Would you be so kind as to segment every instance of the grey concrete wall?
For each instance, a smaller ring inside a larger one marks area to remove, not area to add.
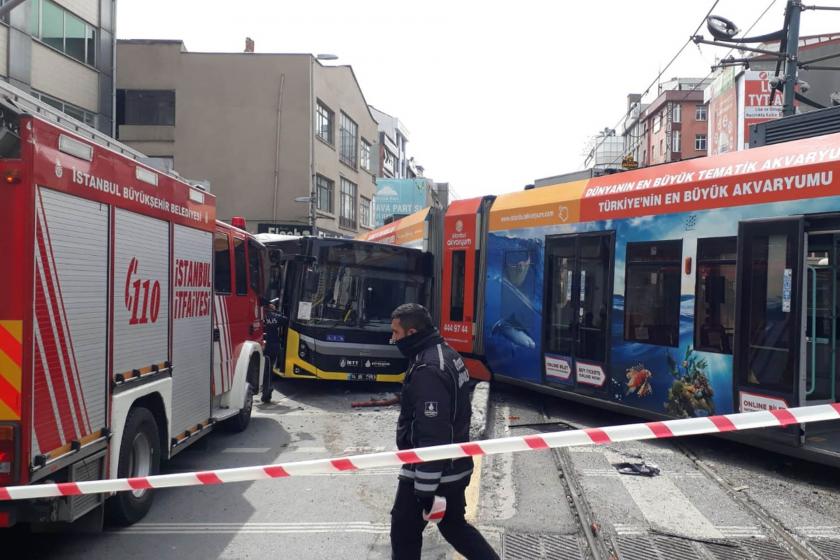
[[[360,195],[372,199],[375,184],[373,174],[339,162],[339,123],[341,110],[359,124],[359,135],[376,147],[377,129],[350,69],[346,67],[323,67],[307,54],[288,54],[190,53],[183,51],[180,43],[134,42],[118,42],[118,89],[171,89],[176,91],[176,127],[121,127],[120,138],[149,155],[174,157],[175,169],[185,177],[210,181],[212,192],[217,195],[218,216],[225,221],[234,216],[244,216],[253,230],[258,222],[309,223],[309,206],[293,199],[310,195],[310,150],[314,151],[314,171],[335,181],[334,215],[319,216],[317,227],[339,232],[338,220],[340,177],[344,176],[358,185]],[[335,113],[336,147],[314,140],[314,110],[309,104],[313,97],[322,98]],[[275,164],[280,174],[275,199]],[[276,141],[278,114],[280,126],[279,151]],[[310,85],[310,73],[314,69],[315,81]],[[355,235],[356,231],[344,230],[345,235]],[[280,92],[281,78],[283,82],[282,103]]]

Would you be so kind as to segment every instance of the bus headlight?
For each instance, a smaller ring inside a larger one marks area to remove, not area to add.
[[[309,354],[309,349],[307,345],[302,341],[300,341],[299,344],[298,354],[300,358],[305,360],[308,358]]]

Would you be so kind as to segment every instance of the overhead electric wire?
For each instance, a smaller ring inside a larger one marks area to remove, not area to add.
[[[688,45],[692,43],[692,37],[695,36],[719,2],[721,0],[715,0],[710,8],[695,30],[663,69],[657,75],[654,79],[641,94],[642,99],[658,81],[661,77],[682,53]],[[631,106],[628,110],[610,130],[615,130],[627,116],[635,107]],[[590,153],[594,153],[606,140],[607,136],[606,134],[601,141],[594,146]],[[642,104],[639,102],[634,102],[634,104]]]
[[[745,32],[744,35],[749,34],[753,29],[777,2],[777,0],[772,0],[768,6],[764,10]],[[713,75],[717,69],[713,69],[690,90],[686,91],[685,95],[681,99],[677,100],[678,103],[686,100],[691,93],[697,90],[697,88]],[[723,60],[732,54],[733,51],[737,49],[737,46],[733,46],[721,60]],[[628,150],[631,152],[638,148],[641,142],[638,142]],[[622,154],[619,159],[614,160],[607,165],[612,165],[617,163],[625,156]]]

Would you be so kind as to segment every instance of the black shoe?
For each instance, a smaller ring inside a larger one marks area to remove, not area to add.
[[[269,395],[262,395],[261,400],[261,402],[267,404],[271,402],[271,396]]]

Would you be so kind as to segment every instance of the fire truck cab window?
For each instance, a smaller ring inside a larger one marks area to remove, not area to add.
[[[247,286],[246,269],[247,267],[245,249],[245,240],[240,238],[234,238],[234,249],[236,284],[236,295],[247,295]]]
[[[261,284],[261,268],[260,263],[262,250],[258,244],[249,240],[248,247],[249,282],[250,286],[255,293],[262,293]]]
[[[214,273],[214,284],[216,292],[220,293],[231,294],[231,274],[230,257],[229,240],[227,234],[223,233],[216,233],[214,240],[215,266]]]

